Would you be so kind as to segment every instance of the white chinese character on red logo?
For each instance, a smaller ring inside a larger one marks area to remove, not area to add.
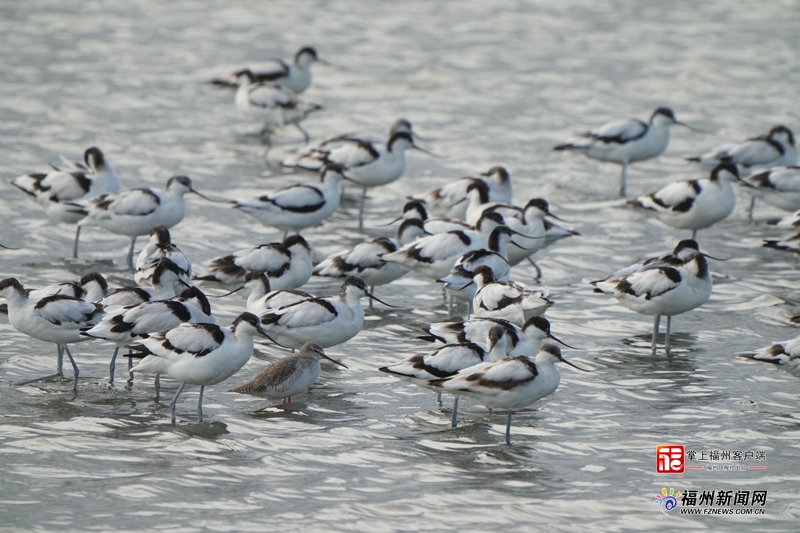
[[[656,447],[656,472],[662,474],[676,474],[684,472],[684,445],[662,445]]]

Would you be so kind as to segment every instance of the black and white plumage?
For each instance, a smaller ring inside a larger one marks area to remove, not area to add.
[[[8,278],[0,281],[0,296],[7,300],[9,321],[16,330],[41,341],[57,344],[58,363],[57,372],[52,375],[24,381],[16,384],[21,385],[55,377],[63,376],[63,354],[65,350],[74,369],[73,391],[77,393],[79,370],[67,345],[88,340],[80,335],[81,329],[90,327],[99,321],[102,315],[102,307],[98,304],[85,301],[71,296],[59,294],[36,298],[31,298],[18,280],[14,278]]]
[[[531,317],[543,315],[548,307],[552,306],[553,302],[547,298],[550,290],[535,291],[526,285],[515,281],[495,281],[492,270],[484,266],[476,268],[473,278],[477,288],[473,301],[473,309],[476,316],[483,317],[503,318],[522,327]]]
[[[311,47],[304,47],[298,50],[291,61],[286,61],[279,59],[271,59],[263,63],[233,72],[227,79],[214,79],[210,83],[219,87],[228,88],[238,88],[238,77],[245,71],[250,71],[255,82],[269,82],[299,94],[306,90],[311,82],[311,64],[319,60],[315,49]]]
[[[213,260],[209,263],[207,275],[193,278],[194,280],[216,282],[230,285],[243,283],[246,273],[250,271],[263,271],[268,277],[273,290],[293,289],[302,286],[309,280],[312,273],[311,250],[306,240],[299,235],[290,235],[285,238],[282,243],[275,243],[263,244],[256,247],[237,251],[233,253]]]
[[[774,343],[767,347],[758,350],[754,352],[739,354],[739,357],[762,362],[770,363],[795,376],[800,378],[800,337],[791,340],[779,343]]]
[[[286,290],[273,290],[269,279],[265,272],[252,271],[245,274],[244,283],[240,288],[233,291],[233,293],[243,288],[247,293],[247,311],[259,316],[275,309],[314,297],[312,294],[302,291],[290,289]]]
[[[467,188],[477,180],[486,185],[488,193],[488,201],[508,203],[512,201],[513,193],[510,176],[507,170],[501,166],[496,166],[475,177],[465,177],[454,180],[442,187],[430,190],[423,194],[415,195],[409,199],[420,200],[433,216],[460,219],[464,220],[466,216],[467,202]]]
[[[553,147],[557,151],[577,151],[593,159],[621,164],[622,170],[620,194],[624,196],[626,188],[627,170],[629,164],[659,156],[666,148],[669,141],[669,127],[676,124],[687,126],[676,120],[673,110],[666,108],[658,108],[652,113],[649,122],[635,119],[612,121],[595,130],[590,131],[567,143]]]
[[[383,260],[382,255],[396,251],[402,246],[397,240],[384,237],[376,239],[359,244],[352,249],[337,253],[330,256],[318,264],[314,269],[314,275],[323,277],[344,278],[351,276],[357,276],[365,281],[372,291],[374,287],[390,283],[405,275],[407,271],[396,264]]]
[[[486,266],[491,269],[495,280],[504,281],[509,279],[511,272],[511,268],[508,261],[508,247],[512,240],[513,233],[506,225],[495,228],[490,236],[486,249],[474,250],[468,252],[459,258],[447,276],[437,281],[444,283],[445,288],[452,296],[461,300],[471,302],[477,289],[473,279],[475,270],[480,266]]]
[[[164,225],[154,226],[150,232],[150,242],[140,253],[136,261],[134,278],[137,284],[144,286],[152,285],[151,280],[157,266],[163,259],[171,260],[181,271],[180,278],[188,283],[191,279],[192,271],[192,266],[190,261],[177,245],[172,242],[169,230]]]
[[[451,231],[422,237],[418,240],[404,246],[400,250],[384,255],[383,260],[396,263],[403,268],[414,271],[425,277],[436,280],[445,277],[450,271],[461,256],[470,251],[485,248],[488,244],[488,240],[494,229],[505,224],[501,216],[496,214],[488,214],[479,221],[476,230]]]
[[[739,180],[738,167],[728,163],[722,163],[716,167],[707,179],[681,181],[673,183],[651,194],[627,201],[633,208],[657,219],[666,224],[675,228],[692,230],[694,240],[698,230],[707,228],[726,218],[733,212],[736,202],[735,193],[730,183]]]
[[[529,319],[522,327],[503,319],[484,317],[475,317],[469,320],[461,322],[448,322],[431,324],[424,330],[429,335],[417,337],[422,340],[444,344],[453,344],[471,342],[477,344],[486,349],[485,340],[489,330],[493,327],[500,326],[504,328],[506,339],[506,351],[508,356],[524,355],[537,352],[542,342],[549,338],[569,347],[551,333],[550,321],[541,316],[536,316]]]
[[[88,199],[103,193],[117,193],[120,189],[119,178],[98,147],[91,147],[84,152],[84,165],[70,162],[68,170],[62,171],[57,169],[53,172],[28,174],[19,176],[10,183],[36,201],[52,219],[65,224],[75,224],[83,218],[83,214],[75,212],[71,202]],[[77,227],[73,250],[73,257],[77,258],[80,227]]]
[[[235,106],[243,116],[264,126],[263,132],[268,135],[278,128],[288,125],[294,125],[303,135],[307,143],[310,137],[307,132],[299,124],[312,112],[322,109],[320,105],[304,101],[298,98],[296,93],[270,82],[258,82],[250,71],[246,70],[239,73],[238,86],[235,98]]]
[[[797,165],[798,159],[798,154],[793,133],[790,129],[782,125],[778,125],[771,128],[768,134],[759,136],[740,143],[731,143],[719,146],[700,156],[687,158],[687,161],[699,163],[705,167],[711,169],[722,163],[730,163],[741,167],[745,170],[752,168],[762,168]]]
[[[775,167],[774,168],[743,178],[743,181],[752,186],[743,189],[755,197],[763,200],[769,204],[784,210],[792,212],[800,210],[800,166]]]
[[[174,328],[183,323],[215,323],[207,297],[197,287],[191,287],[176,297],[162,300],[151,300],[132,305],[109,307],[99,323],[81,333],[81,335],[91,338],[106,340],[116,344],[110,365],[110,385],[114,383],[115,364],[119,349],[139,339],[147,338],[151,333]]]
[[[325,165],[335,159],[337,155],[330,156],[332,153],[341,154],[357,153],[361,149],[375,152],[397,133],[402,132],[407,133],[413,136],[412,125],[407,119],[399,119],[391,126],[387,139],[382,139],[372,136],[367,136],[351,133],[340,135],[302,149],[295,154],[283,160],[280,165],[291,168],[300,168],[312,171],[321,171]]]
[[[360,299],[364,297],[369,297],[387,305],[370,293],[365,282],[359,278],[351,277],[344,282],[339,295],[325,298],[315,297],[284,306],[261,315],[261,323],[267,333],[280,345],[291,348],[300,348],[307,342],[314,342],[325,348],[343,343],[357,335],[361,329],[364,319],[364,314]]]
[[[123,306],[136,305],[144,302],[169,299],[181,293],[188,284],[182,280],[182,270],[174,262],[164,258],[155,268],[151,281],[151,287],[127,287],[115,290],[99,301],[103,308],[108,308],[116,306]]]
[[[31,299],[40,299],[48,296],[61,295],[69,296],[89,302],[97,302],[106,296],[108,292],[108,284],[106,279],[98,272],[91,272],[81,277],[78,281],[60,283],[37,289],[31,290],[28,295]]]
[[[399,179],[405,171],[405,151],[410,148],[425,151],[414,144],[413,135],[410,131],[397,131],[389,139],[385,145],[371,142],[347,143],[339,144],[327,151],[323,160],[326,165],[335,164],[347,178],[363,189],[359,212],[359,229],[363,224],[364,205],[367,188],[386,185]]]
[[[800,254],[800,233],[798,233],[777,241],[772,239],[763,241],[763,246],[768,248]]]
[[[390,224],[400,220],[420,220],[425,231],[430,234],[444,233],[450,231],[475,230],[474,226],[460,219],[452,218],[430,218],[424,202],[420,200],[412,199],[407,202],[404,206],[402,215],[390,223]]]
[[[633,273],[592,283],[596,290],[612,296],[627,308],[639,313],[654,316],[654,323],[652,339],[652,353],[656,354],[656,339],[661,315],[668,316],[667,330],[665,343],[666,353],[670,353],[670,333],[672,316],[684,313],[701,306],[710,298],[713,286],[706,259],[702,253],[692,252],[685,256],[679,265],[671,261],[664,265],[638,270]]]
[[[695,240],[687,239],[679,242],[676,246],[671,254],[651,257],[624,268],[617,270],[611,275],[602,280],[603,281],[618,279],[640,272],[661,267],[675,267],[683,265],[686,257],[692,253],[699,253],[699,245]]]
[[[125,189],[115,194],[103,194],[73,204],[74,212],[81,214],[85,217],[78,222],[79,226],[91,225],[100,227],[112,233],[131,237],[131,245],[127,259],[128,266],[133,269],[133,252],[137,235],[148,235],[153,227],[161,225],[169,229],[183,220],[185,213],[184,195],[191,192],[208,199],[193,188],[191,179],[185,176],[174,176],[167,181],[165,189],[149,188]]]
[[[258,316],[245,312],[238,316],[228,328],[206,323],[183,323],[172,329],[151,334],[139,344],[130,346],[144,359],[133,368],[134,372],[163,375],[182,383],[170,404],[172,423],[176,420],[175,411],[178,398],[186,384],[201,386],[198,407],[198,419],[203,421],[202,400],[205,386],[212,385],[226,380],[244,366],[251,357],[254,346],[254,335],[258,333],[265,334],[259,323]]]
[[[504,328],[500,326],[494,326],[487,331],[484,343],[485,349],[477,344],[473,343],[448,344],[428,354],[413,356],[399,363],[379,368],[380,371],[385,372],[423,387],[429,387],[428,381],[453,376],[461,370],[486,362],[501,360],[506,357],[506,336]],[[457,427],[458,396],[454,401],[451,423],[453,427]]]
[[[559,348],[551,344],[543,344],[535,355],[523,355],[480,364],[465,369],[451,377],[429,381],[430,385],[444,392],[470,397],[493,409],[508,409],[505,439],[507,444],[511,444],[511,420],[513,410],[523,408],[555,392],[560,384],[560,375],[554,364],[562,362],[581,369],[564,359]]]
[[[515,239],[514,243],[509,247],[508,258],[510,266],[514,266],[542,249],[547,239],[547,231],[545,221],[546,216],[558,218],[550,212],[548,202],[542,198],[533,198],[523,207],[515,206],[507,203],[491,202],[478,205],[471,201],[467,214],[468,221],[477,219],[485,213],[492,212],[500,214],[508,227],[519,234]],[[474,197],[475,193],[470,193]]]
[[[344,364],[331,358],[325,354],[322,347],[314,343],[306,343],[299,352],[282,358],[266,368],[251,381],[241,386],[234,388],[231,392],[241,393],[270,398],[282,398],[284,403],[291,403],[291,398],[308,390],[317,379],[321,371],[320,360],[324,359],[343,367],[348,368]]]
[[[342,168],[329,164],[322,172],[320,185],[302,184],[290,186],[254,199],[238,199],[234,201],[234,207],[254,217],[265,225],[275,227],[286,232],[299,232],[304,229],[320,224],[332,215],[339,208],[340,194],[340,182],[345,178],[342,173]]]
[[[504,327],[496,325],[486,331],[480,345],[476,343],[470,342],[448,344],[433,351],[422,355],[416,355],[398,363],[379,368],[380,371],[391,374],[420,386],[428,387],[428,380],[453,376],[460,370],[488,361],[495,361],[505,358],[507,342]]]

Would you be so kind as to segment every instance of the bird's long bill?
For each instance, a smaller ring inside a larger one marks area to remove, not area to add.
[[[343,70],[347,70],[346,68],[342,66],[324,59],[317,57],[316,62],[320,64],[325,66]]]
[[[204,199],[211,202],[220,203],[229,202],[228,200],[220,199],[213,199],[209,197],[202,194],[194,189],[190,189],[190,191]]]
[[[19,248],[14,248],[0,244],[0,248],[6,249],[9,250],[19,250]]]
[[[404,219],[404,217],[402,216],[400,216],[385,224],[379,225],[379,227],[382,227],[389,226],[399,221]]]
[[[707,258],[718,261],[727,261],[731,259],[732,258],[718,258],[701,252],[701,255]]]
[[[565,343],[553,335],[552,334],[548,334],[548,337],[565,346],[571,349],[577,349]]]
[[[399,308],[399,306],[392,305],[385,302],[381,300],[372,294],[367,292],[367,296],[372,299],[386,306],[394,308]]]
[[[702,130],[694,127],[686,123],[678,121],[675,121],[675,124],[678,125],[685,127],[693,131],[698,132],[705,132]]]
[[[588,372],[588,370],[582,368],[568,361],[562,357],[561,360],[563,362],[581,371]]]
[[[326,355],[322,354],[321,357],[333,363],[343,367],[345,368],[349,368],[347,366],[340,362],[335,360],[330,357]]]
[[[452,207],[460,204],[468,200],[467,197],[464,197],[459,200],[454,202],[448,205],[450,206],[447,207]]]
[[[543,239],[547,237],[543,236],[537,236],[539,237],[530,236],[526,234],[516,231],[509,227],[509,229],[513,235],[514,234],[519,235],[525,238],[532,239]],[[517,246],[519,246],[519,244],[515,243]]]
[[[427,154],[433,157],[438,158],[443,158],[443,156],[434,153],[420,147],[415,144],[412,144],[412,148]]]
[[[214,296],[210,296],[208,297],[217,298],[222,298],[228,296],[245,288],[245,286],[243,285],[239,287],[230,291],[230,292],[220,295]]]
[[[186,281],[179,277],[178,278],[179,283],[180,283],[188,288],[192,288],[192,285]]]
[[[545,213],[549,216],[557,220],[564,222],[569,222],[553,214],[549,210]]]
[[[259,324],[257,327],[258,332],[265,337],[275,344],[281,347],[289,349],[290,348],[279,343],[267,334]]]

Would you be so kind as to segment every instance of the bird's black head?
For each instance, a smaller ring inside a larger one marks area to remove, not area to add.
[[[248,312],[244,312],[235,319],[231,325],[231,330],[235,331],[239,325],[239,324],[244,323],[250,324],[252,326],[257,330],[261,331],[261,326],[259,317],[252,313]]]
[[[163,225],[159,225],[153,227],[150,232],[150,236],[156,238],[155,241],[158,246],[169,246],[171,243],[171,238],[169,230]]]
[[[489,190],[486,184],[480,180],[472,180],[467,189],[467,194],[474,190],[478,191],[481,203],[487,203],[489,200]]]
[[[82,287],[90,283],[94,282],[98,284],[105,295],[108,291],[108,285],[107,281],[104,276],[97,272],[90,272],[81,277],[79,282]]]
[[[723,162],[718,165],[711,171],[710,180],[713,181],[717,181],[721,172],[725,171],[733,175],[738,179],[739,177],[739,171],[737,165],[729,162]]]
[[[190,178],[186,176],[181,175],[177,175],[170,178],[167,183],[166,188],[169,189],[173,186],[178,184],[181,185],[189,190],[192,190],[192,183]]]
[[[258,281],[263,285],[265,292],[271,292],[270,282],[265,272],[261,271],[249,271],[245,274],[244,281],[245,286],[249,283],[254,281]]]
[[[319,60],[318,59],[317,53],[314,47],[302,47],[295,55],[295,62],[299,62],[302,56],[307,56],[313,61]]]
[[[180,297],[186,300],[195,299],[198,301],[200,307],[204,314],[209,315],[211,314],[211,308],[210,303],[207,297],[198,287],[193,286],[188,288],[181,293]]]
[[[365,293],[369,293],[369,288],[366,283],[363,279],[355,276],[349,276],[345,281],[341,288],[341,292],[344,293],[348,290],[349,287],[353,287],[361,290],[365,292]]]
[[[678,122],[673,112],[670,108],[663,107],[659,107],[659,108],[655,110],[651,116],[650,121],[652,123],[654,118],[658,115],[662,115],[668,118],[673,122]]]
[[[540,316],[536,316],[531,318],[525,323],[523,327],[523,331],[527,330],[530,326],[545,332],[549,337],[550,333],[550,325],[549,321],[545,318]]]
[[[493,270],[489,267],[485,265],[482,265],[475,269],[473,275],[474,279],[479,279],[480,277],[483,281],[483,285],[494,282],[495,281],[494,274]]]
[[[8,287],[12,287],[18,291],[24,291],[22,284],[15,278],[7,278],[0,281],[0,292],[8,288]]]
[[[788,127],[782,125],[778,125],[771,128],[769,132],[768,137],[772,138],[774,136],[782,134],[788,138],[788,142],[793,146],[795,145],[795,141],[793,133]]]
[[[105,165],[105,161],[104,156],[100,149],[96,147],[90,147],[85,151],[84,156],[84,161],[86,165],[90,168],[98,168]]]
[[[410,200],[404,205],[403,212],[404,217],[409,211],[415,211],[419,216],[422,220],[427,220],[428,216],[425,206],[424,202],[417,200]]]
[[[501,184],[505,184],[509,181],[510,177],[509,173],[504,167],[500,166],[495,166],[491,168],[485,173],[481,175],[486,176],[496,176]]]
[[[300,246],[304,248],[308,251],[310,251],[310,247],[307,242],[303,237],[298,234],[294,234],[286,237],[282,243],[285,248],[290,249],[296,246]]]
[[[165,275],[169,272],[173,273],[178,279],[182,273],[180,267],[172,261],[168,259],[162,259],[157,265],[153,273],[152,282],[155,285],[162,283]]]

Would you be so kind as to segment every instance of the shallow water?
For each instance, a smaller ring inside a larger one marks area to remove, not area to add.
[[[325,367],[313,391],[285,406],[225,391],[250,379],[280,353],[267,345],[234,377],[205,391],[206,423],[195,423],[196,389],[189,388],[178,404],[179,425],[170,426],[166,403],[153,404],[151,380],[138,378],[133,390],[106,388],[109,346],[85,343],[73,347],[81,369],[80,395],[73,399],[68,380],[16,388],[11,383],[53,369],[54,348],[19,334],[0,318],[0,531],[150,530],[188,531],[642,531],[646,530],[797,531],[800,487],[798,381],[769,366],[739,360],[734,354],[797,335],[787,319],[800,311],[798,257],[761,248],[761,238],[785,235],[765,222],[781,213],[760,203],[751,222],[741,204],[729,219],[699,234],[704,251],[730,260],[711,264],[715,292],[706,306],[673,320],[674,357],[648,355],[650,321],[593,292],[587,282],[654,253],[663,253],[688,236],[626,210],[616,196],[620,168],[550,151],[572,133],[616,117],[646,116],[663,104],[705,134],[674,128],[672,142],[663,157],[631,167],[628,194],[643,194],[680,177],[701,175],[681,159],[724,141],[756,136],[779,122],[799,131],[798,6],[794,3],[723,2],[402,2],[83,2],[16,2],[0,5],[0,42],[3,48],[0,111],[5,181],[25,172],[44,170],[60,153],[76,159],[89,145],[100,145],[127,186],[161,186],[173,174],[187,174],[202,192],[227,199],[314,178],[283,171],[276,163],[302,140],[291,128],[277,135],[271,151],[235,111],[230,94],[210,89],[202,81],[267,57],[286,56],[308,43],[341,68],[314,66],[314,84],[303,96],[326,107],[303,124],[315,139],[351,130],[382,134],[397,117],[407,117],[439,159],[411,152],[403,179],[369,194],[367,234],[387,235],[405,196],[502,163],[512,173],[517,203],[542,195],[582,236],[559,242],[536,256],[556,305],[547,312],[556,336],[580,349],[564,353],[591,373],[562,368],[562,384],[556,394],[514,415],[513,446],[504,445],[505,416],[464,400],[458,429],[449,428],[450,402],[439,408],[433,394],[377,372],[376,368],[431,347],[413,338],[426,323],[447,319],[437,286],[413,275],[377,290],[379,296],[402,309],[375,306],[358,338],[327,351],[351,368]],[[100,269],[115,284],[129,283],[123,264],[128,241],[96,230],[84,231],[81,261],[67,260],[74,230],[43,218],[37,206],[6,185],[0,195],[0,243],[25,249],[0,252],[0,277],[15,275],[32,288]],[[279,235],[238,213],[192,196],[185,221],[173,229],[173,237],[201,271],[205,261],[233,250],[275,240]],[[651,501],[660,488],[769,491],[765,516],[664,516]],[[766,470],[656,475],[654,447],[680,443],[693,450],[765,450]],[[330,222],[305,233],[318,259],[365,238],[356,229],[357,202],[349,198]],[[245,308],[243,299],[212,301],[220,323],[226,324]],[[307,289],[321,295],[337,291],[337,283],[316,280]],[[531,266],[515,267],[514,279],[533,283]],[[164,398],[177,388],[166,382]]]

